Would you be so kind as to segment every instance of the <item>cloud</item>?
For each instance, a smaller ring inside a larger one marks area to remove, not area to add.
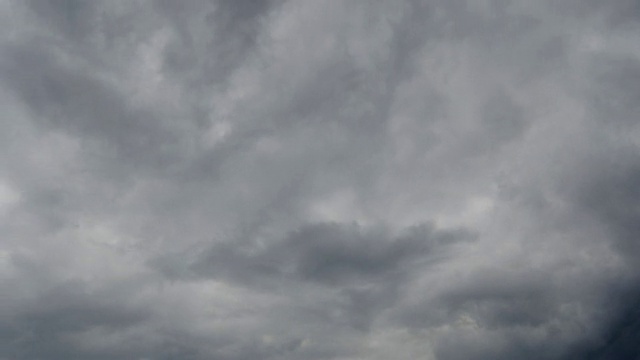
[[[636,1],[443,1],[351,2],[287,1],[145,1],[94,2],[5,1],[0,3],[0,286],[1,309],[0,356],[15,359],[256,359],[615,359],[637,357],[638,319],[639,150],[637,117],[639,96],[638,9]]]

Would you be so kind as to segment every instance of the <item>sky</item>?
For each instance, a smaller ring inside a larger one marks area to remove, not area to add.
[[[0,360],[198,359],[473,360],[477,359],[596,360],[640,359],[640,60],[640,3],[636,0],[400,0],[378,1],[288,0],[154,1],[0,0]]]

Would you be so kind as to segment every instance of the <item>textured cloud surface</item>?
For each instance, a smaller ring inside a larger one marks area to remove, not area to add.
[[[438,359],[637,359],[640,355],[640,6],[636,0],[590,1],[479,0],[371,1],[80,1],[0,1],[0,353],[0,359],[220,359]]]

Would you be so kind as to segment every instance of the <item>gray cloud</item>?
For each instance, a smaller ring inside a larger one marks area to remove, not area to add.
[[[385,3],[312,1],[60,1],[7,1],[0,3],[0,315],[0,358],[23,359],[457,359],[630,359],[638,356],[639,212],[639,99],[638,6],[636,1],[407,1]]]
[[[246,276],[289,276],[301,280],[338,285],[346,283],[359,283],[403,271],[402,267],[416,261],[426,261],[439,255],[440,248],[470,237],[471,235],[451,233],[434,234],[427,226],[414,228],[404,235],[392,240],[382,231],[363,231],[355,225],[320,224],[303,227],[297,230],[278,243],[264,246],[254,245],[246,248],[233,244],[217,244],[193,264],[193,271],[197,274],[215,276],[216,273],[226,271],[216,266],[237,266],[239,271],[252,271]]]

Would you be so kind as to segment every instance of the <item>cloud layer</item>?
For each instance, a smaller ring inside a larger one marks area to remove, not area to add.
[[[640,6],[633,0],[598,1],[444,0],[372,2],[364,1],[8,1],[0,1],[0,318],[0,359],[440,359],[632,359],[640,355],[640,147],[640,35]]]

